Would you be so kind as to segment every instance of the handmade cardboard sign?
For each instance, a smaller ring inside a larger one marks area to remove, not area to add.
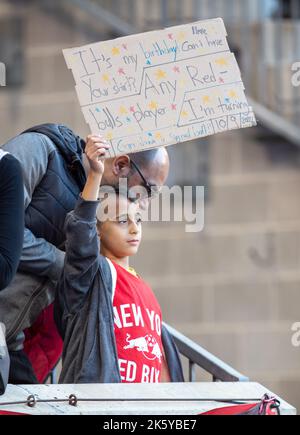
[[[102,134],[111,144],[111,156],[179,143],[233,129],[238,129],[255,125],[255,116],[245,97],[240,71],[234,55],[229,49],[226,30],[222,19],[218,18],[165,29],[92,44],[80,47],[63,50],[65,59],[74,76],[77,94],[83,114],[93,134]]]

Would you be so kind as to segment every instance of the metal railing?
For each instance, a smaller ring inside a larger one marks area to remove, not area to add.
[[[196,368],[197,366],[211,375],[214,382],[218,381],[227,382],[249,382],[249,379],[199,345],[170,326],[166,324],[165,325],[172,336],[176,344],[180,354],[184,357],[188,359],[189,365],[189,371],[188,378],[189,382],[196,382]]]
[[[126,35],[135,33],[208,18],[223,17],[228,32],[230,45],[237,55],[246,89],[250,102],[253,106],[259,121],[276,133],[284,136],[300,147],[300,129],[299,125],[300,107],[300,86],[296,88],[292,86],[292,64],[300,60],[300,0],[141,0],[65,0],[59,3],[79,8],[87,14],[89,22],[93,21],[100,30],[99,22],[108,26],[115,35]],[[56,1],[51,0],[52,4]]]

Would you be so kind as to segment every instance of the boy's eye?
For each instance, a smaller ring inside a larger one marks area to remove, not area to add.
[[[123,224],[127,223],[128,221],[127,217],[121,216],[123,217],[119,217],[118,219],[118,223]]]

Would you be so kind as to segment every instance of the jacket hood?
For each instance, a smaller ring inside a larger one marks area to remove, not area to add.
[[[73,176],[79,184],[80,188],[83,189],[86,179],[86,174],[82,162],[82,157],[85,147],[85,141],[81,137],[77,135],[68,127],[62,124],[46,123],[32,127],[22,132],[22,134],[33,132],[43,134],[49,137],[62,155],[67,164],[69,169]]]

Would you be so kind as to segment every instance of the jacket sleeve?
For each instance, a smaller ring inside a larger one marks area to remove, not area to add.
[[[23,187],[22,172],[19,164],[17,160],[8,154],[1,162],[0,180],[0,291],[8,286],[16,273],[20,258],[22,248],[24,224]]]
[[[7,151],[13,155],[17,159],[18,159],[22,169],[24,185],[24,205],[26,210],[30,203],[35,190],[46,173],[49,159],[49,154],[53,148],[53,144],[46,136],[36,133],[26,133],[18,136],[9,141],[3,146],[3,150]],[[64,252],[42,238],[37,238],[29,229],[25,227],[24,232],[24,239],[19,268],[21,271],[41,276],[47,276],[54,281],[58,281],[60,275],[62,271],[64,260]]]
[[[100,243],[96,226],[96,211],[100,201],[85,201],[80,197],[77,202],[75,209],[67,215],[65,224],[66,238],[66,252],[63,272],[57,287],[58,297],[63,304],[68,313],[74,314],[80,310],[91,287],[99,267],[100,263]]]
[[[65,253],[44,239],[35,237],[33,233],[27,228],[24,229],[24,239],[22,253],[19,268],[20,271],[29,273],[40,276],[46,276],[55,282],[57,282],[62,272],[64,263]]]

